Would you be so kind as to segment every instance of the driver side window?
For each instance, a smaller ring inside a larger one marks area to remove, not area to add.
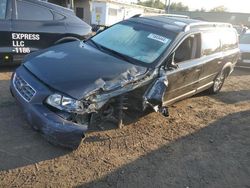
[[[183,62],[186,61],[193,59],[199,58],[201,53],[200,36],[200,34],[196,34],[188,37],[182,42],[176,50],[175,53],[174,62],[177,63]]]

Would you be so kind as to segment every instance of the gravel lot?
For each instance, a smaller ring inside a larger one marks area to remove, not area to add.
[[[9,79],[14,68],[6,68],[0,67],[0,187],[129,187],[217,187],[250,187],[250,70],[238,69],[228,78],[220,94],[208,96],[201,94],[177,103],[170,108],[170,117],[166,118],[156,113],[149,114],[120,129],[110,128],[103,130],[93,130],[88,133],[87,137],[77,150],[71,151],[51,145],[45,141],[40,134],[32,130],[26,121],[22,112],[9,93]]]

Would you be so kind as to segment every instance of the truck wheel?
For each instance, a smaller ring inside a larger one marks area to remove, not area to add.
[[[224,83],[225,79],[227,76],[227,72],[224,70],[217,75],[211,88],[208,89],[208,92],[211,94],[217,94],[221,89]]]

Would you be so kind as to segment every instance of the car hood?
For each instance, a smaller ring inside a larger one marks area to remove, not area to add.
[[[240,51],[243,52],[250,52],[250,44],[239,44]]]
[[[30,55],[25,60],[24,66],[41,81],[58,92],[66,94],[76,99],[81,99],[98,90],[107,91],[113,90],[135,80],[145,74],[147,70],[147,68],[141,66],[137,66],[102,52],[91,46],[85,43],[77,41],[77,42],[66,43],[52,47]]]

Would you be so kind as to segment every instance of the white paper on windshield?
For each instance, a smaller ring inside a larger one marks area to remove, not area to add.
[[[168,38],[155,34],[151,33],[146,37],[160,42],[161,42],[165,44],[168,43],[169,39]]]

